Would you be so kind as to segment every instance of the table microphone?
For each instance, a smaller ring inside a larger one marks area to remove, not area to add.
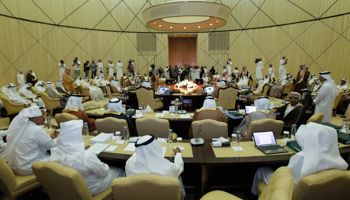
[[[191,144],[195,146],[198,145],[203,145],[204,144],[204,140],[202,138],[198,138],[199,134],[201,131],[201,126],[203,125],[200,125],[199,128],[196,138],[192,138],[190,141]]]

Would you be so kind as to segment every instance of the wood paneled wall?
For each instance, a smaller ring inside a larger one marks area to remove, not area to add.
[[[29,68],[33,68],[40,80],[49,81],[54,81],[58,79],[58,63],[62,58],[69,68],[76,55],[83,64],[86,60],[97,59],[101,58],[107,67],[107,60],[112,59],[116,63],[119,58],[124,64],[126,72],[127,61],[131,58],[136,60],[136,72],[147,73],[150,63],[160,67],[168,64],[168,37],[166,33],[154,33],[157,40],[157,54],[152,56],[143,54],[137,50],[136,32],[151,32],[143,25],[142,10],[148,7],[150,3],[154,4],[164,2],[163,0],[141,1],[111,1],[107,0],[97,1],[90,1],[78,0],[74,1],[58,0],[47,1],[41,0],[28,1],[10,0],[2,0],[0,4],[0,65],[1,73],[0,86],[16,81],[17,70],[23,70],[25,74]],[[349,0],[339,0],[330,10],[326,10],[334,1],[328,0],[306,1],[291,1],[267,0],[266,4],[258,0],[252,1],[258,5],[262,5],[261,9],[254,18],[250,21],[257,9],[255,5],[251,2],[235,0],[223,1],[233,9],[232,14],[235,18],[230,17],[227,25],[216,30],[230,31],[230,48],[223,51],[208,51],[208,38],[210,33],[198,33],[197,44],[198,66],[214,66],[218,71],[225,64],[228,58],[232,59],[234,67],[242,68],[245,64],[250,72],[255,73],[255,58],[262,58],[264,62],[264,73],[268,72],[268,64],[273,64],[278,72],[279,59],[284,55],[289,58],[288,71],[296,75],[300,64],[306,64],[312,74],[325,70],[331,71],[333,79],[338,83],[342,77],[349,79],[350,66],[350,14],[331,18],[287,25],[264,28],[263,26],[275,25],[264,13],[275,19],[276,24],[280,24],[312,19],[311,16],[322,17],[350,12]],[[296,6],[289,6],[291,2],[299,5],[311,13],[296,11]],[[45,23],[40,23],[23,20],[17,18],[27,19]],[[74,28],[80,27],[88,29]],[[63,27],[59,25],[72,27]],[[255,29],[248,28],[259,27]]]

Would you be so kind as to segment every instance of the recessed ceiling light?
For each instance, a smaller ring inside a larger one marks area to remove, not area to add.
[[[170,29],[174,28],[172,27],[171,25]]]
[[[159,27],[162,27],[162,25],[159,25]]]
[[[212,23],[210,23],[210,26],[212,26]]]
[[[156,24],[156,22],[153,22],[153,24]]]
[[[186,29],[186,27],[183,28]]]
[[[198,28],[201,28],[201,26],[198,26]]]
[[[216,20],[217,23],[220,21]]]

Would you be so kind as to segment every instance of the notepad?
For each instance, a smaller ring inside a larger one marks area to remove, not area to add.
[[[191,115],[189,114],[180,114],[180,118],[191,118]]]
[[[135,143],[129,143],[125,149],[123,150],[126,151],[130,151],[134,152],[136,150]]]
[[[167,138],[157,138],[157,141],[160,143],[167,143]]]
[[[95,137],[90,139],[90,143],[105,143],[110,140],[112,139],[113,134],[111,133],[101,133],[99,134]]]
[[[95,153],[97,155],[98,155],[103,151],[111,145],[107,144],[96,143],[96,145],[95,143],[92,147],[88,148]]]
[[[164,114],[159,113],[155,115],[155,117],[159,117],[160,118],[164,117]]]
[[[117,148],[119,147],[116,145],[110,145],[109,147],[104,150],[107,151],[112,152]]]

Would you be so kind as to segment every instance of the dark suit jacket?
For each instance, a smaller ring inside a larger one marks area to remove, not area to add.
[[[280,112],[282,117],[282,119],[284,122],[284,128],[290,128],[292,124],[297,124],[297,128],[298,127],[302,124],[305,124],[306,120],[306,109],[301,104],[297,106],[284,117],[284,112],[285,114],[286,109],[289,104],[286,105],[278,108],[277,107],[277,112]]]

